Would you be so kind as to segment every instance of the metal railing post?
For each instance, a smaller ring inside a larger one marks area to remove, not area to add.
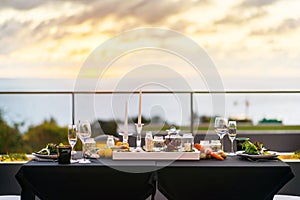
[[[72,95],[72,124],[75,124],[75,95],[73,91],[71,95]]]
[[[193,103],[193,92],[191,92],[190,95],[190,106],[191,118],[190,131],[193,135],[194,129],[193,131],[194,127],[194,118]]]

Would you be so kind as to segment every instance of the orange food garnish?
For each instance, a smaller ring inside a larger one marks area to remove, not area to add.
[[[129,147],[129,144],[127,143],[122,143],[123,146]]]
[[[210,155],[215,158],[219,160],[224,160],[224,158],[220,155],[216,153],[211,151],[212,150],[207,150],[207,154]]]
[[[194,146],[197,150],[202,151],[206,150],[205,149],[201,144],[197,143],[195,143]]]
[[[116,146],[120,146],[123,145],[123,142],[118,142],[117,141]]]

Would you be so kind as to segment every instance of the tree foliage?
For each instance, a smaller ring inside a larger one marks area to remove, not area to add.
[[[19,125],[16,123],[13,124],[13,126],[11,126],[3,119],[3,115],[1,109],[0,112],[0,154],[5,154],[11,152],[22,152],[22,137],[19,131]]]
[[[35,126],[30,126],[27,132],[24,134],[23,139],[26,145],[25,146],[26,148],[26,152],[31,152],[40,150],[40,149],[45,147],[48,143],[54,143],[58,144],[61,143],[68,144],[67,133],[67,127],[60,127],[56,122],[54,118],[50,118],[49,120],[44,120],[42,124]]]

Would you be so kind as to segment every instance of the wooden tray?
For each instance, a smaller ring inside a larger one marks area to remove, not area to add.
[[[138,152],[123,152],[113,151],[112,158],[114,160],[200,160],[200,153],[199,151],[191,152],[144,152],[146,151]]]

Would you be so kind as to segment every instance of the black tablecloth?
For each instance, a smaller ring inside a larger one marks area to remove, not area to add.
[[[257,200],[262,199],[272,199],[279,189],[287,183],[294,176],[289,166],[282,161],[253,162],[242,160],[237,157],[228,157],[225,161],[211,160],[189,161],[176,161],[172,163],[161,161],[114,161],[107,159],[104,160],[106,165],[102,164],[103,160],[95,160],[90,164],[80,164],[60,165],[54,162],[42,162],[32,161],[22,166],[16,177],[22,188],[22,199],[34,199],[34,194],[43,199],[145,199],[155,193],[157,184],[157,188],[169,199],[253,199]],[[139,170],[144,173],[127,173],[128,169],[136,172]],[[123,167],[124,171],[120,171]],[[114,169],[116,166],[118,170]]]
[[[21,191],[21,189],[19,185],[14,176],[16,176],[15,175],[21,167],[23,163],[0,163],[0,196],[3,195],[19,195]]]
[[[276,193],[291,179],[294,177],[289,165],[281,161],[268,161],[252,162],[235,157],[228,157],[225,161],[211,160],[202,160],[198,162],[182,161],[175,162],[168,166],[163,168],[158,171],[158,189],[169,199],[214,199],[263,200],[271,200]],[[158,162],[157,166],[165,166],[165,162]]]
[[[300,162],[295,161],[291,161],[286,163],[290,166],[293,173],[295,177],[290,181],[283,187],[280,190],[277,194],[286,195],[290,195],[299,196],[300,198]]]
[[[93,159],[91,164],[77,164],[61,165],[56,162],[43,162],[31,161],[23,165],[16,175],[18,181],[22,188],[21,197],[22,199],[34,199],[34,194],[38,196],[41,199],[51,199],[55,200],[62,199],[80,200],[87,199],[139,199],[143,200],[155,193],[156,190],[154,173],[151,171],[155,171],[155,163],[152,161],[138,162],[128,162],[105,160]],[[144,171],[150,171],[143,173],[130,173],[127,171],[137,171],[142,169]],[[105,164],[102,163],[103,160]]]

